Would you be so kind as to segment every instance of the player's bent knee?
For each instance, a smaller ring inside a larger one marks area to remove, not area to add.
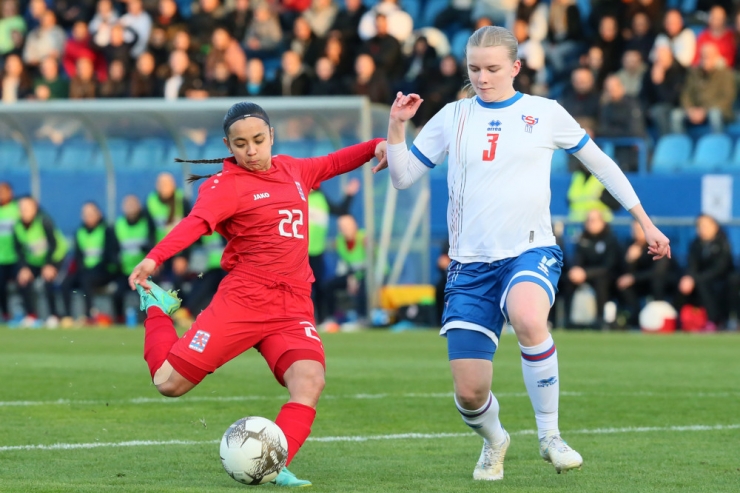
[[[459,405],[465,409],[477,409],[484,405],[487,401],[491,389],[480,387],[460,387],[455,389],[455,397]]]
[[[184,379],[180,380],[181,381],[175,380],[169,380],[160,384],[156,385],[157,389],[163,396],[170,397],[178,397],[185,394],[192,389],[195,385],[191,383]]]

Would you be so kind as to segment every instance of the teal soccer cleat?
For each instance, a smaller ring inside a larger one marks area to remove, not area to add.
[[[151,288],[148,293],[141,285],[136,285],[136,289],[140,296],[140,310],[146,312],[151,307],[158,307],[166,314],[171,315],[179,309],[181,305],[181,301],[175,291],[166,291],[148,279],[148,282]]]
[[[287,468],[283,468],[275,480],[272,481],[272,483],[282,487],[309,487],[313,485],[310,481],[298,479],[294,474],[290,472]]]

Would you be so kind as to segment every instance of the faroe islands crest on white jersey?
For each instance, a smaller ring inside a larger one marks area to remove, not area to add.
[[[414,158],[431,168],[448,158],[448,188],[449,200],[447,216],[451,258],[462,263],[489,262],[518,256],[528,249],[556,245],[550,218],[550,171],[553,152],[560,147],[572,154],[581,149],[589,139],[585,131],[555,100],[516,93],[511,99],[488,104],[477,97],[460,100],[447,105],[424,126],[411,149]]]

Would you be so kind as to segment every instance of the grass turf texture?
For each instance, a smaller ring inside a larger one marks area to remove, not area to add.
[[[292,465],[293,472],[312,481],[316,492],[382,492],[405,491],[444,492],[639,492],[646,491],[735,492],[740,490],[740,429],[595,433],[586,430],[609,428],[740,424],[740,392],[737,386],[737,358],[740,341],[737,335],[695,336],[649,336],[620,333],[556,332],[561,386],[560,425],[564,438],[586,458],[583,470],[560,475],[539,458],[536,435],[517,432],[534,429],[533,413],[522,382],[519,351],[513,336],[504,336],[495,360],[494,390],[499,396],[502,421],[513,437],[505,463],[505,480],[493,484],[470,479],[482,442],[473,435],[433,438],[380,439],[361,442],[308,442]],[[248,414],[274,418],[287,393],[274,380],[260,356],[253,350],[224,366],[188,395],[177,400],[161,399],[152,386],[142,355],[142,330],[16,331],[0,328],[0,492],[72,491],[77,492],[133,491],[217,492],[248,488],[228,478],[219,461],[217,440],[231,423]],[[433,331],[404,333],[372,332],[323,335],[328,358],[327,386],[313,430],[313,437],[387,435],[409,433],[468,433],[453,405],[445,344]],[[182,440],[208,443],[63,450],[1,450],[6,446],[66,443],[116,443],[134,440]],[[30,401],[20,405],[9,405],[9,401]],[[62,398],[70,403],[50,403]]]

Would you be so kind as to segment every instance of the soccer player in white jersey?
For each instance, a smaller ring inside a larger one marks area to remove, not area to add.
[[[473,96],[447,105],[424,126],[409,151],[404,140],[404,123],[414,115],[422,102],[418,95],[399,93],[391,109],[388,136],[388,163],[394,187],[402,190],[448,157],[448,222],[451,263],[448,270],[441,335],[446,336],[454,387],[455,404],[465,423],[484,439],[483,451],[472,475],[477,480],[503,479],[503,460],[511,439],[499,421],[499,404],[491,392],[493,358],[504,322],[511,323],[518,339],[525,384],[534,409],[542,459],[552,463],[558,473],[582,466],[582,457],[561,438],[558,423],[559,374],[556,348],[547,328],[547,315],[553,303],[562,265],[562,253],[553,237],[549,207],[551,158],[554,150],[561,147],[581,160],[643,227],[649,251],[656,259],[671,255],[669,241],[651,222],[629,182],[616,164],[598,148],[579,125],[556,101],[515,92],[512,82],[521,69],[515,37],[506,28],[490,26],[474,31],[466,45],[467,67]]]

